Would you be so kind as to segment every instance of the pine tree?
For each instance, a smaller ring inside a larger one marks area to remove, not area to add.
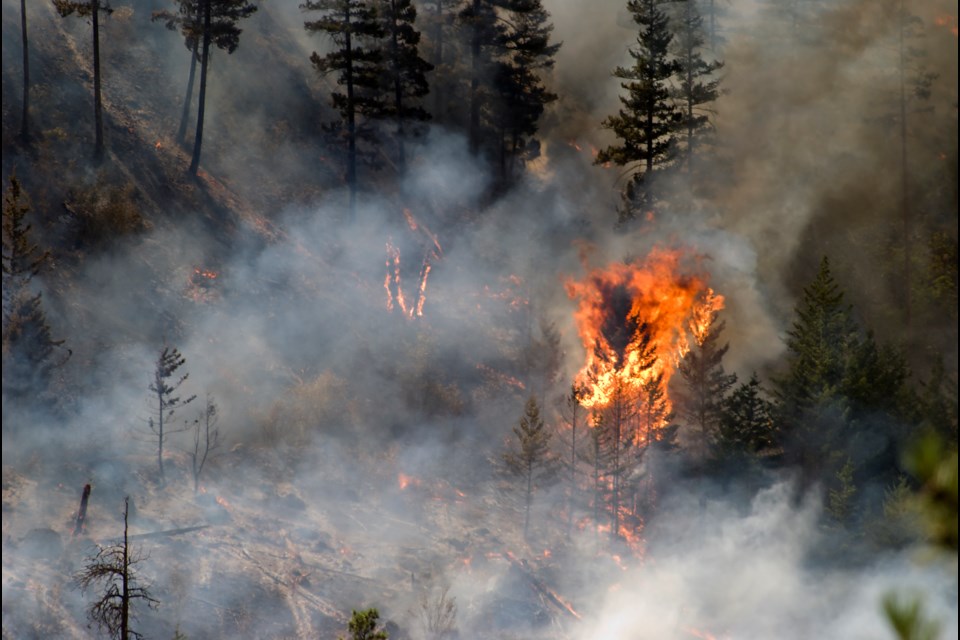
[[[161,487],[166,482],[163,458],[164,447],[167,439],[172,433],[182,429],[170,427],[176,411],[194,400],[195,396],[184,398],[174,394],[187,379],[189,374],[185,374],[175,379],[176,371],[185,364],[185,359],[177,349],[164,345],[159,354],[155,364],[152,381],[148,388],[151,393],[151,403],[155,403],[148,421],[150,431],[156,439],[159,480]]]
[[[725,326],[724,322],[717,323],[718,312],[713,311],[701,336],[695,336],[693,346],[677,367],[684,383],[677,393],[677,403],[680,416],[691,430],[696,447],[703,458],[709,455],[718,437],[723,413],[724,401],[729,390],[736,382],[736,374],[725,374],[722,361],[729,348],[727,344],[719,345],[719,338]]]
[[[30,139],[29,122],[29,93],[30,87],[29,64],[28,34],[26,8],[26,0],[20,0],[21,30],[22,58],[23,85],[22,104],[22,111],[20,137],[23,143],[27,143]]]
[[[346,180],[350,195],[349,207],[351,215],[355,213],[358,185],[357,172],[358,142],[363,141],[372,144],[376,142],[374,131],[364,119],[382,112],[382,54],[378,42],[384,35],[382,22],[377,19],[376,11],[364,0],[309,0],[300,6],[301,10],[320,12],[318,20],[305,22],[305,29],[310,33],[321,33],[330,37],[336,47],[323,57],[314,52],[310,60],[321,75],[336,74],[337,85],[345,88],[345,94],[335,90],[332,94],[332,103],[342,119],[335,129],[346,128],[345,134],[347,150],[346,165]]]
[[[175,31],[179,30],[184,38],[186,47],[190,53],[191,57],[187,87],[179,125],[177,133],[177,139],[181,144],[185,141],[195,82],[197,62],[200,56],[200,42],[202,38],[202,24],[199,13],[200,9],[199,0],[177,0],[178,12],[162,11],[155,11],[152,16],[152,21],[163,21],[168,29]]]
[[[2,339],[3,352],[2,383],[4,397],[18,403],[31,400],[41,406],[49,404],[48,394],[56,368],[62,366],[70,356],[70,350],[63,348],[64,340],[54,340],[41,303],[41,294],[31,292],[30,285],[33,277],[39,274],[50,259],[49,252],[40,250],[31,238],[31,225],[25,222],[30,209],[18,178],[10,176],[10,186],[4,196],[2,227],[3,316]]]
[[[101,12],[107,15],[111,14],[113,10],[110,6],[108,1],[103,3],[99,0],[53,0],[54,5],[59,14],[63,17],[76,13],[79,18],[91,18],[93,43],[94,97],[95,125],[95,147],[94,158],[99,161],[103,157],[104,148],[101,85],[101,67],[99,21]]]
[[[491,128],[497,133],[501,182],[508,183],[514,172],[513,163],[517,159],[530,160],[539,156],[539,143],[533,136],[537,133],[539,120],[546,105],[557,99],[557,95],[546,90],[541,75],[553,67],[555,56],[561,45],[549,41],[554,26],[549,22],[549,13],[543,8],[541,0],[506,0],[502,3],[506,22],[510,25],[503,34],[504,55],[497,64],[493,84],[496,96],[490,109]]]
[[[556,470],[557,462],[550,450],[551,433],[546,429],[540,414],[540,409],[535,397],[531,397],[526,404],[525,411],[518,424],[513,430],[516,437],[515,446],[503,454],[503,460],[506,472],[523,483],[524,502],[524,538],[528,537],[532,503],[534,492],[545,482],[552,478]]]
[[[613,163],[628,168],[632,175],[625,190],[625,205],[620,215],[623,220],[633,218],[638,211],[652,208],[656,200],[653,189],[655,173],[673,162],[677,127],[683,116],[671,99],[670,85],[678,69],[677,63],[669,53],[673,39],[668,16],[662,8],[660,0],[629,0],[627,7],[639,28],[636,45],[629,50],[635,64],[631,68],[618,67],[613,75],[622,80],[621,87],[627,92],[620,99],[623,106],[618,113],[604,120],[602,126],[613,131],[620,142],[599,151],[595,164]]]
[[[192,35],[184,34],[190,46],[190,38],[200,39],[200,83],[199,87],[197,121],[194,146],[190,165],[188,170],[191,175],[196,176],[200,161],[203,135],[206,99],[207,78],[209,66],[211,43],[231,55],[239,45],[239,37],[242,31],[237,25],[238,21],[251,15],[257,10],[257,6],[244,0],[198,0],[200,4],[196,12],[188,12],[187,15],[202,16],[202,20],[188,21],[183,22],[181,27],[195,30]],[[200,25],[200,34],[196,34],[197,21]]]
[[[417,11],[410,0],[380,0],[381,6],[380,14],[383,21],[388,63],[385,69],[385,87],[390,99],[384,101],[384,107],[379,117],[395,120],[396,126],[397,158],[398,171],[402,174],[406,167],[405,141],[412,132],[407,122],[423,122],[430,119],[430,114],[421,106],[422,98],[430,92],[426,76],[434,67],[419,56],[420,35],[415,26]]]
[[[423,0],[424,28],[427,59],[435,69],[431,77],[431,111],[434,121],[444,125],[450,125],[450,103],[456,103],[460,85],[457,61],[466,59],[459,16],[465,7],[464,0]]]
[[[493,0],[470,0],[458,17],[465,31],[468,43],[470,66],[465,75],[469,82],[469,88],[467,98],[469,106],[468,129],[468,140],[470,152],[475,155],[479,154],[484,136],[482,111],[490,102],[490,92],[488,87],[496,69],[495,62],[503,47],[504,25],[499,19]]]
[[[723,403],[718,435],[718,447],[720,455],[729,459],[735,459],[754,456],[761,451],[772,446],[774,437],[773,426],[773,406],[768,398],[755,371],[748,382],[742,383],[730,393]]]
[[[89,608],[89,618],[113,640],[132,640],[144,637],[130,626],[136,619],[136,607],[139,603],[154,608],[158,601],[152,597],[148,587],[140,586],[136,568],[145,558],[130,546],[128,532],[129,498],[124,498],[124,527],[122,541],[100,548],[97,553],[74,578],[76,586],[84,593],[91,588],[102,585],[103,593]]]
[[[682,116],[677,126],[684,136],[679,161],[681,167],[687,174],[692,183],[695,172],[695,160],[702,151],[702,147],[711,136],[713,128],[710,117],[711,106],[719,96],[719,79],[715,74],[724,64],[716,60],[709,62],[703,59],[704,35],[703,19],[694,0],[682,0],[675,22],[674,54],[677,66],[676,74],[679,84],[673,92],[673,96],[681,106]]]
[[[388,635],[386,631],[378,629],[379,623],[379,612],[375,607],[370,609],[359,611],[353,610],[351,618],[348,624],[348,629],[351,634],[349,640],[388,640]]]

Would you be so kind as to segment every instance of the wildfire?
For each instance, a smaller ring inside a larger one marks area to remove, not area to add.
[[[703,340],[713,312],[723,308],[724,298],[707,287],[704,276],[684,273],[681,268],[682,251],[656,248],[646,258],[627,263],[614,263],[603,269],[593,269],[583,281],[567,281],[566,286],[569,297],[579,301],[575,319],[586,354],[586,362],[577,378],[577,384],[585,390],[580,404],[590,409],[601,409],[609,405],[618,390],[640,390],[644,384],[660,378],[665,390],[680,360],[689,350],[689,335],[699,343]]]
[[[215,502],[225,509],[229,511],[233,508],[227,500],[220,496],[215,496]]]
[[[956,16],[948,15],[944,15],[942,16],[938,16],[934,21],[936,26],[949,29],[952,34],[956,37],[958,36],[958,25]]]

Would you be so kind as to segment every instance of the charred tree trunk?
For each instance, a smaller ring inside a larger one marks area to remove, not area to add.
[[[29,70],[28,37],[26,6],[26,0],[20,0],[21,22],[22,53],[23,81],[22,116],[20,135],[21,141],[25,144],[29,141],[30,137],[29,128],[29,93],[30,85]]]
[[[203,4],[204,16],[200,84],[198,100],[198,112],[193,153],[191,163],[188,171],[190,175],[197,176],[201,152],[205,109],[205,99],[211,39],[211,26],[212,0],[204,0]]]
[[[181,144],[185,141],[188,124],[190,107],[192,103],[192,97],[195,81],[198,51],[198,42],[195,41],[191,49],[191,62],[188,81],[188,85],[186,93],[179,127],[177,135],[177,139]]]
[[[900,145],[901,214],[902,218],[903,244],[903,294],[904,316],[905,325],[909,329],[912,322],[912,310],[911,289],[912,271],[911,221],[909,191],[907,136],[907,99],[906,78],[907,70],[906,23],[906,9],[904,0],[900,0],[899,7],[900,14],[899,19],[899,97],[900,125],[899,129]]]
[[[396,0],[390,0],[391,14],[391,44],[394,81],[394,95],[396,114],[398,157],[398,172],[402,175],[405,171],[404,115],[403,96],[399,55],[399,47],[397,31],[397,15]]]
[[[129,581],[129,570],[130,560],[128,534],[129,498],[125,498],[124,523],[124,527],[122,551],[122,570],[121,581],[122,585],[121,604],[121,617],[120,638],[123,640],[128,640],[129,636],[129,616],[130,604]]]
[[[443,9],[443,0],[436,0],[436,22],[434,32],[435,54],[435,68],[439,70],[442,67],[444,59],[443,40],[443,22],[444,18]],[[434,93],[434,113],[439,122],[444,122],[444,109],[443,82],[436,82],[432,89]]]

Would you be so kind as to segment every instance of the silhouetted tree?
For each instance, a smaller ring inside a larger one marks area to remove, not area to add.
[[[200,84],[198,98],[197,126],[195,132],[195,140],[189,173],[195,176],[198,170],[201,153],[205,112],[207,77],[211,43],[230,54],[236,50],[242,30],[236,25],[239,20],[250,16],[257,10],[257,6],[245,0],[200,0],[199,11],[188,15],[201,15],[200,27],[201,31],[200,44]],[[197,21],[183,22],[182,26],[189,26],[195,30]]]
[[[22,114],[20,135],[22,142],[27,143],[30,137],[29,128],[29,91],[30,87],[29,64],[28,41],[28,34],[26,8],[26,0],[20,0],[21,30],[22,58],[23,83]]]
[[[178,12],[162,11],[153,12],[152,20],[164,22],[166,27],[171,30],[179,30],[184,37],[185,44],[191,56],[187,87],[179,125],[177,133],[177,140],[182,144],[185,140],[195,81],[197,63],[200,55],[199,44],[202,37],[202,24],[199,18],[200,0],[177,0]]]
[[[102,594],[91,606],[88,613],[91,620],[112,639],[127,640],[143,638],[142,634],[131,628],[131,622],[136,620],[136,606],[143,604],[149,607],[155,607],[158,601],[152,597],[148,587],[140,586],[136,567],[145,558],[129,545],[128,532],[129,498],[124,498],[124,527],[122,541],[99,548],[97,552],[75,577],[75,584],[85,593],[92,588],[103,589]]]
[[[427,59],[434,67],[434,72],[431,76],[431,112],[434,120],[445,125],[450,125],[448,112],[450,102],[456,102],[460,81],[458,67],[458,60],[465,59],[459,15],[463,9],[465,0],[422,0],[423,19]]]
[[[557,468],[557,461],[550,451],[551,433],[546,429],[535,397],[531,397],[526,404],[525,411],[518,424],[513,430],[516,440],[510,450],[502,454],[506,472],[522,482],[524,499],[524,537],[528,537],[533,494],[545,482],[552,478]]]
[[[53,0],[55,8],[63,18],[75,13],[82,18],[91,18],[93,41],[94,99],[95,115],[95,159],[101,159],[104,152],[103,123],[102,112],[99,22],[100,13],[111,14],[113,10],[110,6],[108,1],[103,3],[99,0]]]
[[[749,380],[736,387],[723,402],[718,434],[718,448],[721,456],[734,459],[753,456],[772,445],[774,438],[772,413],[773,405],[768,399],[755,371]]]
[[[554,66],[554,58],[561,45],[549,41],[554,26],[549,22],[549,15],[542,5],[541,0],[502,0],[503,19],[509,25],[502,34],[504,54],[497,64],[493,83],[495,96],[489,109],[491,125],[498,139],[500,175],[502,181],[508,182],[513,173],[512,163],[516,159],[530,160],[539,156],[539,143],[533,136],[537,133],[539,120],[547,104],[557,99],[557,95],[544,88],[542,74]]]
[[[156,439],[159,480],[162,487],[166,482],[163,458],[164,445],[172,432],[184,430],[181,428],[171,428],[171,423],[177,410],[192,402],[196,396],[182,398],[176,394],[181,385],[187,380],[189,373],[176,378],[176,371],[185,363],[185,359],[176,348],[164,345],[159,354],[154,366],[153,379],[149,386],[153,405],[152,414],[148,420],[149,429]]]
[[[421,106],[422,98],[428,94],[429,90],[426,74],[434,68],[419,55],[420,34],[415,25],[417,14],[411,0],[380,0],[380,11],[386,43],[385,87],[390,98],[384,101],[380,117],[391,119],[396,123],[397,163],[399,172],[404,173],[406,165],[405,140],[411,132],[407,124],[408,121],[421,122],[428,120],[431,115]]]
[[[483,136],[482,129],[482,108],[490,101],[489,82],[494,73],[496,60],[502,49],[504,33],[504,25],[498,18],[497,12],[492,0],[469,0],[467,5],[460,11],[459,20],[465,31],[468,43],[470,65],[464,76],[469,80],[468,102],[469,106],[468,132],[469,151],[474,154],[479,153]]]
[[[305,29],[310,33],[321,33],[330,37],[335,45],[334,49],[322,57],[314,51],[310,60],[321,75],[336,74],[337,85],[345,88],[345,93],[336,90],[332,94],[332,102],[342,118],[338,128],[346,127],[347,158],[346,179],[350,194],[350,213],[355,213],[358,184],[357,177],[358,141],[376,142],[374,132],[363,119],[381,112],[383,108],[382,81],[382,54],[378,42],[384,35],[382,21],[378,20],[376,10],[363,0],[309,0],[300,6],[301,10],[319,12],[320,16],[317,20],[305,22]]]
[[[615,132],[619,142],[600,151],[594,161],[598,164],[612,163],[629,168],[631,176],[625,191],[625,202],[620,219],[628,219],[634,217],[638,209],[650,209],[655,201],[653,186],[654,172],[674,161],[673,149],[676,138],[675,132],[683,116],[672,101],[670,87],[679,65],[669,53],[673,37],[666,12],[661,8],[662,0],[629,0],[627,7],[639,28],[636,44],[629,52],[635,63],[630,68],[618,67],[613,75],[622,80],[621,87],[627,92],[620,99],[623,106],[618,113],[604,120],[602,126]]]

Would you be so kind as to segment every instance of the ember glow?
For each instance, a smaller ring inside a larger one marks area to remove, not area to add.
[[[654,249],[646,258],[627,263],[614,263],[604,268],[593,269],[582,281],[567,281],[566,287],[569,298],[579,300],[575,320],[586,354],[586,361],[576,380],[585,391],[580,404],[591,409],[608,406],[616,388],[638,390],[645,383],[661,375],[664,387],[668,385],[679,361],[690,349],[690,338],[702,341],[712,313],[723,308],[724,299],[707,286],[704,275],[685,273],[681,268],[682,250]],[[651,365],[644,351],[645,336],[649,336],[647,351],[651,349],[655,359]]]

